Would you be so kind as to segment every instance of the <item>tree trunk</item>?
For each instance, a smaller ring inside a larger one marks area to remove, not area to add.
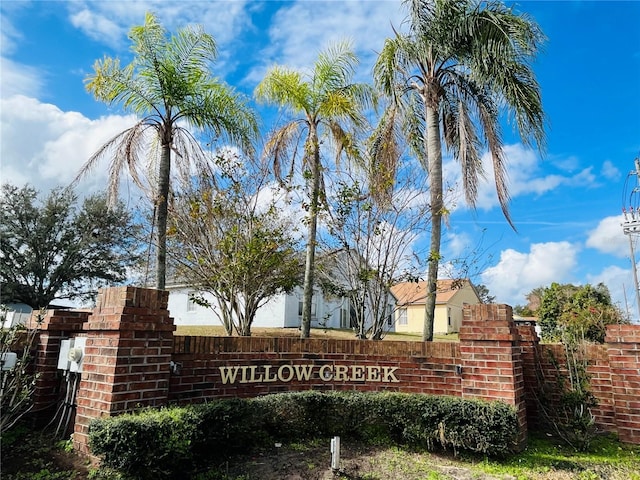
[[[170,142],[163,141],[160,160],[157,196],[156,200],[157,204],[156,214],[157,216],[157,245],[156,268],[156,288],[164,291],[166,278],[166,258],[167,252],[166,237],[167,227],[169,186],[170,178],[170,156],[171,152],[170,147]]]
[[[438,271],[440,256],[443,204],[442,156],[439,123],[439,116],[437,108],[425,106],[426,118],[425,138],[426,150],[428,158],[431,220],[431,233],[426,292],[425,315],[423,334],[423,341],[433,341]]]
[[[311,155],[311,185],[309,209],[308,222],[308,230],[306,252],[303,298],[303,313],[301,327],[301,338],[308,338],[310,335],[311,319],[315,265],[315,257],[317,226],[317,221],[319,206],[320,174],[321,176],[319,146],[315,126],[310,126],[310,137],[309,145],[312,150]]]

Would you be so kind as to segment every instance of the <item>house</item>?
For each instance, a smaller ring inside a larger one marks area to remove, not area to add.
[[[24,303],[10,303],[4,306],[4,311],[0,312],[1,317],[0,328],[5,329],[11,328],[20,325],[24,325],[30,318],[32,314],[32,308]]]
[[[358,325],[358,318],[364,318],[364,331],[372,324],[371,303],[364,303],[359,310],[354,299],[371,299],[372,291],[367,295],[350,295],[349,291],[355,288],[348,279],[354,277],[357,270],[347,255],[339,250],[326,255],[319,260],[316,270],[316,279],[318,284],[313,292],[311,328],[327,328],[356,329]],[[213,305],[217,304],[212,295],[199,293],[197,289],[183,283],[165,286],[169,293],[168,308],[176,325],[221,325],[220,321],[212,309],[200,305],[192,300],[193,294],[200,295]],[[257,310],[252,327],[265,328],[300,328],[302,319],[303,299],[303,287],[296,287],[290,294],[284,293],[274,296]],[[395,297],[387,290],[384,305],[384,331],[394,331],[393,312],[395,305]]]
[[[174,320],[175,325],[222,325],[212,309],[198,304],[192,300],[192,294],[198,294],[212,304],[216,304],[214,297],[210,294],[200,293],[196,289],[183,285],[166,285],[169,292],[168,309]],[[298,286],[292,293],[276,295],[257,310],[252,327],[295,328],[301,327],[303,290]],[[347,298],[341,297],[326,296],[317,290],[313,296],[311,328],[351,328],[349,303]]]
[[[437,288],[434,327],[434,333],[441,334],[458,332],[462,321],[464,305],[482,303],[472,283],[465,279],[461,280],[443,279],[437,281]],[[391,289],[397,300],[397,306],[395,316],[395,331],[399,333],[422,333],[424,325],[424,315],[426,299],[426,282],[405,282],[394,285]]]

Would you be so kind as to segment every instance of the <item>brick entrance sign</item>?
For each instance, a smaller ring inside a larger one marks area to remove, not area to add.
[[[85,336],[84,356],[76,400],[74,446],[87,452],[87,430],[92,419],[132,411],[141,407],[204,402],[212,398],[247,397],[278,392],[310,389],[368,391],[397,391],[504,401],[516,408],[520,426],[519,446],[525,446],[528,422],[537,422],[535,395],[541,373],[551,382],[557,379],[549,364],[546,350],[559,351],[556,345],[540,345],[532,326],[515,326],[510,306],[504,305],[477,305],[465,307],[459,342],[420,342],[244,337],[198,337],[174,336],[175,326],[167,308],[168,292],[129,286],[100,290],[95,310],[91,312],[49,312],[43,323],[37,361],[40,377],[34,401],[41,407],[54,404],[61,380],[56,364],[62,339]],[[600,404],[594,411],[597,423],[604,429],[619,434],[622,441],[640,444],[640,326],[609,326],[605,345],[590,346],[589,372],[592,376],[592,390]]]

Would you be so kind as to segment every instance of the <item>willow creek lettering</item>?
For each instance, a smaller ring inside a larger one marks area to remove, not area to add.
[[[307,364],[274,366],[267,364],[263,365],[241,366],[219,366],[222,384],[281,382],[285,383],[293,381],[304,382],[318,379],[325,382],[335,381],[400,383],[395,374],[398,367],[363,365],[319,365]]]

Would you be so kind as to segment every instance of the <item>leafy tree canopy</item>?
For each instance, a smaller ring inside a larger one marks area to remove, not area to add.
[[[86,300],[92,298],[100,287],[121,282],[126,278],[127,269],[138,262],[138,245],[135,236],[137,228],[121,203],[109,209],[104,195],[97,195],[87,198],[79,209],[77,196],[69,189],[53,189],[44,200],[39,201],[37,191],[31,186],[18,187],[5,183],[0,200],[0,285],[2,302],[22,302],[35,309],[46,306],[55,300],[64,299],[75,299]]]
[[[279,293],[290,291],[301,282],[301,259],[292,233],[296,227],[285,219],[274,203],[261,201],[259,194],[264,186],[265,173],[256,170],[249,172],[238,158],[220,156],[215,159],[219,178],[202,177],[176,197],[172,205],[169,234],[170,242],[170,258],[178,278],[200,293],[192,298],[201,305],[212,308],[221,321],[228,335],[236,331],[239,335],[248,336],[258,308]],[[213,296],[215,304],[211,304],[201,293],[207,293]]]
[[[566,336],[579,339],[583,338],[590,341],[602,343],[605,337],[606,325],[622,323],[628,323],[617,306],[613,305],[609,290],[603,283],[593,286],[588,284],[583,286],[554,283],[542,290],[541,303],[537,311],[543,339],[553,341],[566,340]]]

